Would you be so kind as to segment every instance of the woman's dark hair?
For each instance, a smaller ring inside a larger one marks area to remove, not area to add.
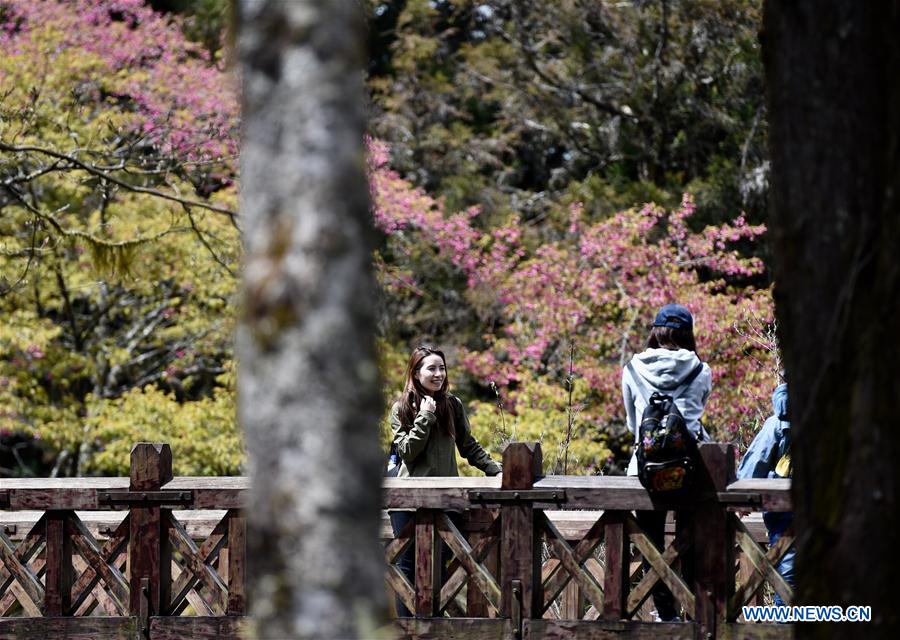
[[[456,435],[453,414],[449,399],[449,378],[446,374],[440,390],[433,393],[424,389],[419,382],[416,375],[421,368],[423,360],[430,355],[438,355],[446,366],[446,359],[443,352],[430,346],[420,346],[415,348],[411,354],[406,370],[403,393],[400,399],[399,416],[404,429],[410,429],[418,412],[423,397],[427,395],[432,396],[436,404],[436,413],[438,426],[446,433],[455,439]]]
[[[648,348],[664,348],[673,350],[682,349],[686,349],[696,353],[696,343],[692,329],[687,327],[675,328],[664,326],[654,326],[651,330],[647,343]]]

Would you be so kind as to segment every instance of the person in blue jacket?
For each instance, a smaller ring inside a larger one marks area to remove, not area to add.
[[[791,476],[790,450],[791,440],[791,430],[788,415],[788,396],[786,383],[777,386],[772,395],[773,415],[768,418],[746,452],[737,471],[737,479],[758,478],[785,478]],[[793,517],[792,512],[764,512],[763,517],[769,536],[769,545],[774,545],[791,524]],[[795,551],[792,546],[785,554],[777,568],[782,577],[790,586],[794,587],[794,565]],[[782,606],[784,603],[776,592],[774,599],[775,605]]]

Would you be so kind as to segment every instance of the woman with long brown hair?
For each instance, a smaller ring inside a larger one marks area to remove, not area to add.
[[[394,446],[400,458],[399,477],[459,476],[455,457],[457,452],[471,464],[489,476],[501,473],[501,465],[493,460],[473,436],[461,400],[450,393],[445,357],[442,351],[428,346],[420,346],[413,350],[408,363],[401,398],[392,406],[391,419]],[[398,559],[398,566],[410,582],[415,585],[414,550],[411,545]],[[412,511],[391,511],[390,517],[394,535],[398,536],[414,516]],[[411,614],[398,598],[397,609],[399,616],[408,618]],[[448,549],[442,544],[442,557],[448,557]]]
[[[419,346],[412,353],[407,367],[402,397],[392,406],[391,419],[393,441],[402,462],[398,477],[458,476],[456,452],[487,475],[495,475],[501,472],[501,465],[494,461],[473,437],[462,403],[456,396],[450,394],[445,357],[442,351],[426,346]]]

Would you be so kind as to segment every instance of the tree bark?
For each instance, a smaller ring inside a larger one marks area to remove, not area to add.
[[[358,3],[351,0],[240,0],[238,46],[243,86],[242,200],[241,214],[246,250],[242,317],[238,331],[238,414],[245,430],[253,487],[247,527],[251,608],[260,638],[329,638],[371,637],[387,619],[379,540],[381,455],[377,437],[381,403],[374,345],[374,280],[371,274],[372,231],[365,174],[363,73],[366,37]]]
[[[900,355],[900,200],[900,3],[886,1],[766,0],[763,45],[768,90],[772,168],[772,221],[776,272],[775,303],[788,378],[794,436],[794,496],[798,534],[797,599],[800,604],[871,605],[874,623],[863,625],[796,625],[797,637],[895,637],[899,614],[892,586],[900,512],[897,503],[900,443],[896,404],[900,392],[896,361]]]

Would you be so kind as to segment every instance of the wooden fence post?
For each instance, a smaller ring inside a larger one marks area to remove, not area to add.
[[[607,511],[605,515],[604,538],[606,550],[606,563],[604,575],[604,608],[600,615],[602,619],[612,621],[624,619],[627,606],[630,557],[629,539],[625,529],[625,513],[620,511]]]
[[[520,502],[504,502],[501,508],[501,616],[531,618],[542,608],[541,579],[540,531],[536,531],[533,505],[529,500]],[[536,479],[542,472],[542,453],[540,444],[515,442],[508,445],[503,453],[503,469],[501,489],[511,491],[531,489]],[[514,581],[522,586],[514,593]]]
[[[43,615],[49,617],[57,617],[66,615],[70,613],[73,578],[72,551],[72,542],[66,531],[66,519],[71,512],[67,511],[51,510],[46,512],[46,550],[44,608]]]
[[[171,576],[171,550],[168,533],[168,521],[171,509],[165,509],[147,502],[132,504],[130,511],[130,534],[128,546],[128,559],[130,590],[129,610],[132,616],[153,615],[162,615],[170,602]],[[168,444],[137,443],[131,451],[130,488],[131,492],[156,491],[172,479],[172,453]],[[142,613],[142,602],[146,607]],[[143,618],[140,624],[147,622]]]
[[[441,570],[441,547],[436,531],[436,510],[428,509],[417,509],[415,516],[415,603],[416,607],[415,616],[420,617],[437,617],[440,604]]]
[[[228,573],[228,598],[226,614],[230,616],[246,615],[245,583],[246,557],[246,522],[245,517],[241,511],[233,510],[228,515],[227,551]]]
[[[487,534],[483,532],[493,523],[495,516],[490,509],[482,508],[469,510],[466,524],[466,528],[471,531],[469,538],[471,546],[475,547],[482,538]],[[470,579],[468,584],[466,613],[469,618],[495,618],[498,614],[488,606],[488,601],[479,590],[474,579]],[[498,559],[498,547],[494,546],[484,559],[482,563],[491,575],[497,576],[499,564]]]
[[[716,629],[726,621],[728,600],[734,589],[734,533],[730,528],[726,506],[713,499],[699,504],[693,514],[693,555],[694,591],[696,599],[695,620],[699,627],[697,638],[715,638],[725,629]],[[723,492],[735,478],[735,459],[733,446],[721,443],[704,443],[699,447],[703,463],[698,477],[698,494]]]

